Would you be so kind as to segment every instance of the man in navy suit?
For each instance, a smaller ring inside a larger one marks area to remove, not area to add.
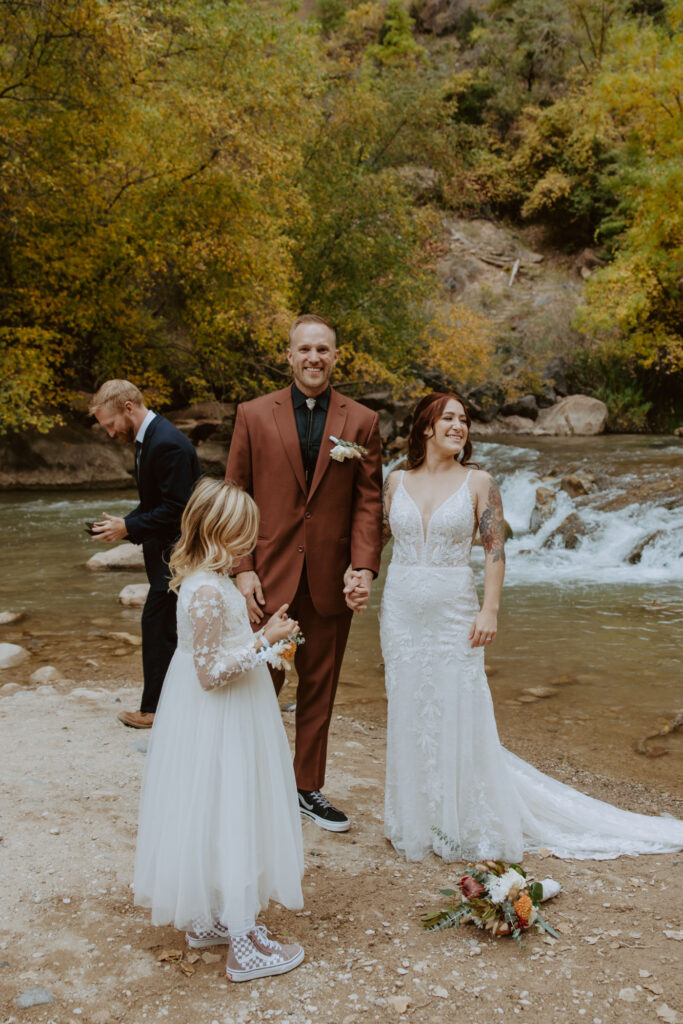
[[[190,440],[167,420],[146,408],[140,391],[128,381],[115,379],[104,383],[91,400],[90,411],[111,437],[127,442],[135,442],[135,472],[140,501],[137,507],[124,518],[104,514],[103,520],[94,524],[93,535],[99,540],[111,542],[127,538],[133,543],[142,545],[146,571],[150,585],[142,616],[142,652],[144,684],[140,711],[123,711],[117,716],[123,724],[136,728],[148,728],[152,726],[165,675],[177,644],[176,621],[176,594],[169,590],[168,558],[179,535],[182,515],[200,471],[197,455]]]

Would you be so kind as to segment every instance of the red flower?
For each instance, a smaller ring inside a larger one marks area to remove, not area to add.
[[[462,875],[459,883],[461,890],[466,899],[470,899],[478,897],[486,893],[485,887],[470,875]]]

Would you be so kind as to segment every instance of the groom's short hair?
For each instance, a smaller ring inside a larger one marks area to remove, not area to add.
[[[89,414],[94,415],[97,410],[105,406],[111,406],[118,411],[122,411],[127,401],[136,406],[144,406],[144,400],[140,390],[132,383],[124,379],[112,379],[104,383],[92,397],[89,407]]]
[[[337,343],[337,332],[330,322],[321,316],[314,314],[302,314],[295,319],[289,330],[289,342],[292,343],[294,333],[297,327],[303,324],[310,323],[321,324],[329,329],[333,336],[335,347]]]

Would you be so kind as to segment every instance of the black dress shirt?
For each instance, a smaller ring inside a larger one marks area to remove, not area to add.
[[[314,398],[315,404],[312,410],[307,406],[307,396],[300,391],[294,382],[292,388],[292,397],[297,430],[300,443],[306,483],[310,487],[323,438],[330,396],[330,387]]]

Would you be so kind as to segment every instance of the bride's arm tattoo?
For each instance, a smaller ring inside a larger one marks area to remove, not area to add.
[[[382,530],[381,543],[383,548],[391,538],[392,534],[389,518],[390,500],[390,493],[389,476],[387,476],[382,488]]]
[[[479,527],[480,534],[485,554],[491,556],[493,561],[505,560],[504,544],[505,540],[505,526],[502,502],[499,490],[495,482],[491,481],[484,511],[480,514]]]

